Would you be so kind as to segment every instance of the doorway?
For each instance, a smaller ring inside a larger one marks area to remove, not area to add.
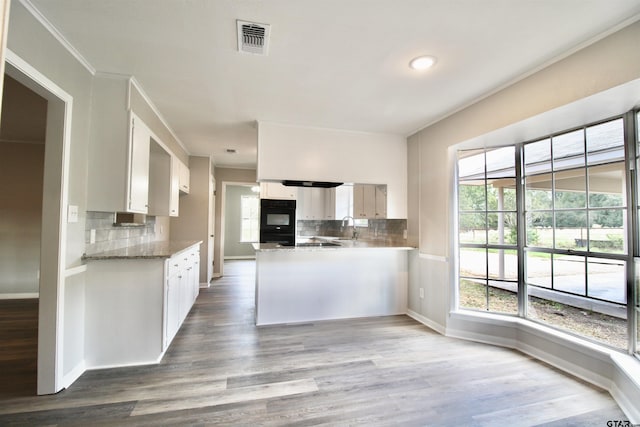
[[[44,164],[48,101],[6,74],[4,78],[2,105],[2,120],[0,124],[0,233],[0,269],[3,273],[0,278],[0,358],[2,364],[0,381],[3,385],[0,391],[1,396],[32,395],[36,393],[37,375],[38,300],[39,292],[40,260]]]
[[[236,182],[222,182],[221,211],[221,228],[220,247],[221,275],[224,275],[224,261],[238,259],[255,259],[255,252],[251,244],[259,240],[259,188],[256,183]]]
[[[44,147],[44,158],[42,172],[42,193],[41,202],[38,288],[37,381],[37,394],[55,394],[67,385],[63,379],[63,357],[64,305],[65,261],[66,248],[69,154],[71,135],[71,115],[73,98],[56,84],[10,50],[6,50],[6,75],[46,100],[46,113]]]

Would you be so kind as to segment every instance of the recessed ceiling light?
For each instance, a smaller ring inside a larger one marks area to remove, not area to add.
[[[436,62],[436,58],[432,56],[421,56],[417,57],[410,61],[409,65],[412,69],[420,71],[425,70],[433,66]]]

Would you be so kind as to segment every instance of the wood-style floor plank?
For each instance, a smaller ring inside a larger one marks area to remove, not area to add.
[[[37,336],[37,302],[0,302],[0,425],[99,425],[171,426],[176,425],[349,426],[497,426],[602,426],[609,420],[626,419],[608,393],[516,351],[444,337],[405,316],[356,319],[257,328],[253,325],[254,303],[254,261],[236,261],[225,264],[225,276],[203,291],[160,365],[88,371],[68,389],[52,396],[34,396]]]

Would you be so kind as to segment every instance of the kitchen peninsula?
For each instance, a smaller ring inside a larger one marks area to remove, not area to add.
[[[86,316],[87,337],[85,362],[88,368],[98,368],[158,363],[189,312],[199,292],[199,249],[201,241],[155,242],[87,255],[83,258],[87,263]]]
[[[256,252],[256,325],[292,323],[322,320],[404,314],[407,308],[408,270],[408,254],[412,247],[365,241],[315,238],[307,240],[296,246],[284,246],[266,243],[254,244]]]

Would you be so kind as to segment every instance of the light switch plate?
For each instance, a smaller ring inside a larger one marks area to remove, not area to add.
[[[68,205],[68,223],[77,223],[78,221],[78,206],[76,205]]]
[[[94,244],[96,240],[96,231],[95,229],[91,229],[90,232],[90,244]]]

